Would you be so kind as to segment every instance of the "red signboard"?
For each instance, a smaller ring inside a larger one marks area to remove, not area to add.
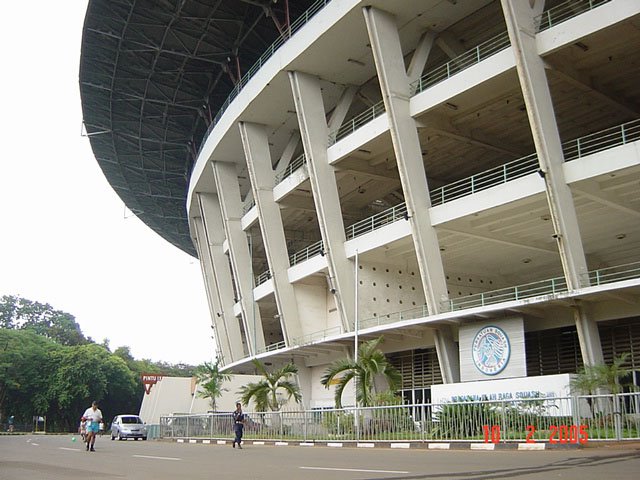
[[[141,373],[141,379],[145,389],[145,393],[148,395],[150,392],[152,385],[156,384],[157,382],[162,380],[163,375],[157,374],[153,374]]]

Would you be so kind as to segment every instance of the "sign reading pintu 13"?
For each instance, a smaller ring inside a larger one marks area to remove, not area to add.
[[[526,365],[524,343],[523,321],[521,317],[507,318],[479,324],[472,324],[461,326],[459,332],[459,341],[461,372],[461,382],[487,379],[509,378],[526,376]]]

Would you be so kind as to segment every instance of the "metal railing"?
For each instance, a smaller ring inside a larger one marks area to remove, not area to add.
[[[370,232],[389,224],[401,219],[408,220],[406,204],[402,203],[357,222],[346,228],[346,239],[349,240]]]
[[[271,274],[270,270],[268,270],[264,272],[255,277],[255,286],[258,286],[266,282],[271,278]]]
[[[407,310],[381,315],[359,320],[359,328],[368,328],[408,320],[427,317],[429,314],[428,309],[426,304]]]
[[[257,349],[257,353],[264,353],[272,351],[276,351],[282,349],[286,347],[286,343],[285,341],[281,341],[276,343],[267,345],[263,348]]]
[[[452,299],[447,302],[449,311],[453,311],[483,306],[541,296],[563,293],[569,291],[566,281],[563,276],[525,284]],[[596,286],[629,279],[640,278],[640,261],[628,264],[589,271],[588,276],[592,286]]]
[[[563,143],[563,155],[565,161],[570,161],[616,147],[640,140],[640,120],[634,120],[623,124],[606,129],[569,141]]]
[[[546,397],[541,393],[528,398],[488,401],[467,397],[454,402],[333,409],[322,409],[301,411],[255,412],[246,413],[244,438],[277,441],[379,442],[408,441],[468,441],[480,443],[517,442],[539,442],[574,445],[603,440],[640,440],[640,393],[588,396]],[[201,415],[178,415],[161,417],[159,431],[161,438],[185,438],[232,439],[232,417],[230,412]]]
[[[290,162],[283,172],[275,176],[275,183],[276,185],[282,182],[286,178],[288,177],[294,172],[305,165],[307,161],[304,153],[299,156]]]
[[[289,256],[290,265],[292,266],[307,260],[319,254],[323,254],[324,250],[323,245],[323,241],[319,240],[304,249],[294,253]]]
[[[490,291],[452,299],[447,302],[447,311],[454,311],[519,300],[535,297],[566,292],[568,291],[567,283],[564,277],[557,277],[551,279]]]
[[[590,285],[594,286],[598,286],[616,282],[638,278],[640,277],[640,262],[636,262],[618,266],[603,268],[589,272]]]
[[[327,329],[321,330],[308,334],[293,339],[292,344],[298,346],[302,346],[310,344],[316,342],[325,340],[329,338],[334,337],[343,333],[343,330],[341,326],[335,326]]]
[[[329,135],[328,146],[332,146],[338,141],[344,138],[355,131],[363,125],[371,121],[386,112],[384,102],[381,100],[368,109],[355,116],[351,119],[344,123],[336,130],[332,131]]]
[[[612,0],[569,0],[544,12],[535,19],[538,32],[546,30],[563,22],[611,1]]]
[[[450,61],[428,72],[416,81],[411,84],[410,90],[412,96],[427,89],[450,78],[454,75],[470,67],[478,64],[483,60],[509,47],[510,43],[508,33],[505,31],[478,45],[474,48],[456,57]]]
[[[430,192],[430,198],[433,206],[440,205],[450,201],[470,195],[497,185],[506,183],[508,182],[535,172],[539,169],[539,164],[537,154],[532,154],[482,172],[435,189]]]
[[[244,215],[247,213],[256,205],[255,200],[256,199],[252,198],[247,202],[243,204],[242,213]]]
[[[438,188],[430,192],[432,205],[439,205],[533,173],[539,170],[538,155],[534,153],[529,155]],[[573,140],[567,141],[562,144],[564,159],[570,161],[609,149],[618,146],[640,140],[640,120],[635,120],[623,124],[586,135]]]

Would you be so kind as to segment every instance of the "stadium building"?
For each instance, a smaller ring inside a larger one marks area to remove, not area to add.
[[[542,392],[551,378],[628,353],[636,385],[640,382],[640,4],[637,0],[277,0],[90,0],[84,28],[80,80],[85,127],[100,167],[125,204],[157,233],[201,262],[217,349],[228,372],[252,373],[251,358],[275,365],[295,361],[307,409],[332,405],[333,397],[319,382],[329,362],[353,354],[355,342],[384,336],[383,350],[403,374],[402,395],[407,403],[431,401],[433,385],[484,385],[511,378]]]

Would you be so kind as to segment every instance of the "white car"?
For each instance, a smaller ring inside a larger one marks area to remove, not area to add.
[[[147,428],[145,424],[139,416],[131,414],[124,414],[122,415],[117,415],[113,420],[111,426],[111,440],[117,439],[121,440],[129,438],[147,440]]]

